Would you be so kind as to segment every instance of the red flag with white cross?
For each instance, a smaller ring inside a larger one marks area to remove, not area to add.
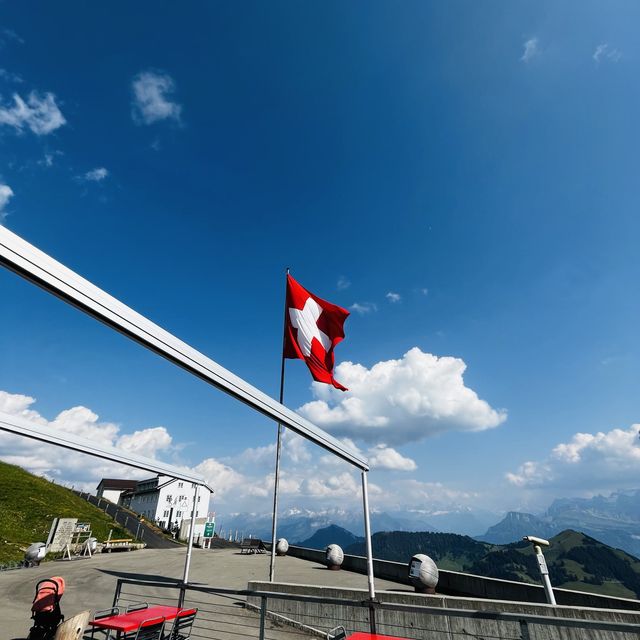
[[[284,352],[284,358],[298,358],[305,361],[315,381],[333,385],[338,390],[348,390],[333,377],[334,359],[333,349],[345,337],[343,326],[349,312],[343,308],[321,299],[305,289],[287,273],[287,283]]]

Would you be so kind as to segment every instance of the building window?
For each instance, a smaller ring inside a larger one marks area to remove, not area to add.
[[[169,510],[165,510],[163,514],[163,517],[168,517],[170,512]]]
[[[177,511],[176,513],[176,517],[181,517],[182,513],[181,511]]]
[[[183,482],[178,482],[178,488],[182,488],[183,486]]]
[[[201,496],[198,496],[198,502],[200,502],[201,498]]]
[[[167,494],[166,499],[167,502],[171,502],[172,498],[172,494]]]

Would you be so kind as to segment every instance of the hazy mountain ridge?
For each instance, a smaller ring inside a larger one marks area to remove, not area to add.
[[[448,508],[429,509],[411,508],[400,510],[379,512],[375,511],[371,513],[371,527],[373,532],[384,531],[416,531],[447,532],[471,535],[477,535],[498,519],[498,514],[482,510],[475,510],[465,507],[452,506]],[[363,512],[359,511],[351,511],[336,509],[313,511],[307,509],[291,508],[278,515],[278,537],[284,537],[290,541],[303,541],[311,537],[317,530],[336,524],[358,536],[364,536]],[[271,512],[268,513],[239,513],[219,516],[219,528],[241,532],[265,539],[271,539]]]
[[[509,512],[503,520],[488,529],[484,535],[477,537],[482,541],[503,544],[521,539],[525,535],[552,536],[566,529],[577,530],[597,539],[612,547],[621,549],[635,556],[640,556],[640,490],[614,492],[609,496],[596,496],[592,498],[564,498],[555,500],[545,513],[539,516],[518,512]]]
[[[317,530],[309,539],[295,543],[298,546],[314,549],[324,549],[331,544],[337,544],[344,549],[354,544],[363,543],[364,539],[337,525],[331,525],[325,528]]]

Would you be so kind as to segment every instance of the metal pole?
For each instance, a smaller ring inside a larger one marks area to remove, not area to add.
[[[277,434],[276,461],[274,483],[274,493],[272,523],[272,540],[270,564],[269,575],[269,581],[273,583],[275,576],[276,542],[277,532],[278,492],[283,425],[278,422]],[[279,401],[282,405],[283,400],[285,372],[285,362],[284,351],[286,335],[287,321],[287,296],[288,278],[286,281],[283,326],[283,338],[281,364],[281,371]],[[286,270],[286,276],[289,276],[289,267]]]
[[[363,499],[364,515],[365,537],[367,560],[367,568],[369,595],[372,601],[375,597],[375,591],[373,567],[373,563],[369,509],[367,476],[367,472],[362,470],[362,483]]]
[[[281,455],[282,430],[283,428],[281,424],[278,424],[277,437],[276,458],[276,462],[274,484],[273,512],[272,517],[272,537],[271,553],[269,575],[269,582],[274,582],[275,574],[276,541],[277,531],[278,496],[280,457]]]
[[[195,520],[198,495],[199,485],[195,485],[193,509],[192,510],[190,526],[189,531],[187,551],[183,579],[183,585],[188,583],[189,570],[191,558],[192,548],[195,526]]]
[[[548,603],[556,607],[556,602],[549,576],[548,570],[541,547],[538,545],[534,545],[534,551],[535,551],[540,569],[543,585]]]

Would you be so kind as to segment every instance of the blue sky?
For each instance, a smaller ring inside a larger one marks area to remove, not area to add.
[[[335,358],[352,378],[366,415],[339,415],[341,398],[312,389],[304,363],[288,361],[285,402],[294,409],[314,404],[319,423],[379,460],[371,475],[374,506],[543,508],[553,497],[637,487],[639,337],[638,259],[640,183],[637,178],[639,47],[634,29],[640,10],[634,3],[356,2],[191,3],[180,7],[155,3],[0,3],[0,210],[6,226],[263,390],[277,395],[285,267],[309,290],[353,311]],[[138,446],[166,459],[201,468],[219,485],[219,508],[259,508],[265,497],[242,489],[248,482],[267,487],[274,425],[5,271],[0,274],[0,384],[6,409],[35,411],[47,421],[73,407],[85,407],[66,427],[94,430],[123,445],[138,431]],[[290,442],[287,504],[311,507],[347,499],[349,468],[334,468],[309,447]],[[57,452],[25,448],[18,455],[7,440],[3,456],[59,478],[91,484],[103,469],[75,463],[63,471]],[[373,394],[371,367],[390,375]],[[403,356],[413,349],[429,355],[411,362]],[[376,431],[375,417],[388,421]]]

